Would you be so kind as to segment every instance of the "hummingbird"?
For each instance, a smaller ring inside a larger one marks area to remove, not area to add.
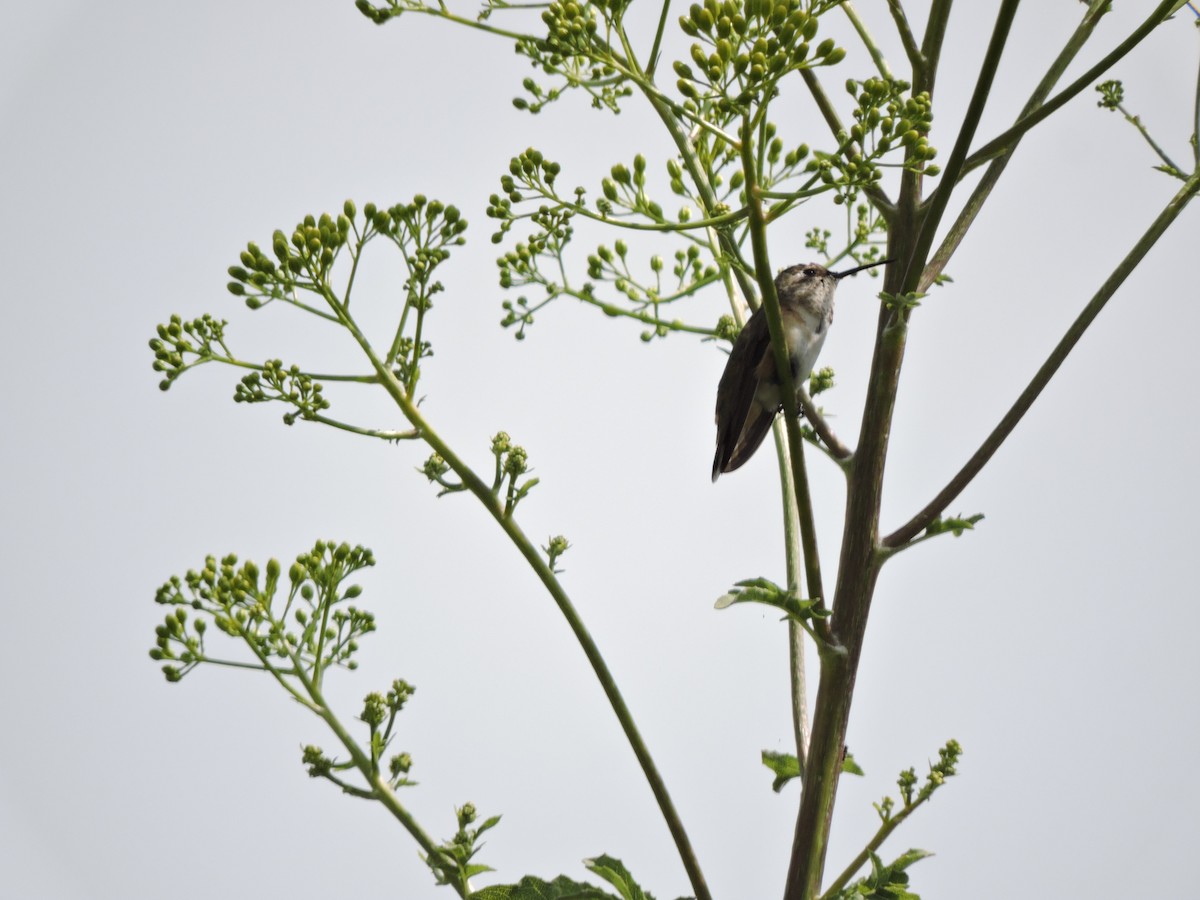
[[[719,383],[716,402],[717,443],[711,478],[715,483],[720,474],[738,469],[753,455],[767,434],[782,402],[777,366],[771,349],[769,329],[764,311],[761,307],[751,315],[735,342]],[[891,262],[884,260],[833,273],[817,263],[795,265],[780,272],[775,281],[793,381],[799,391],[809,377],[833,321],[834,296],[839,280],[863,270]]]

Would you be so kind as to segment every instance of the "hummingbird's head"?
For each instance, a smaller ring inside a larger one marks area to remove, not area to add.
[[[782,306],[809,305],[830,303],[838,282],[843,278],[863,270],[888,263],[893,260],[883,260],[862,265],[840,272],[832,272],[817,263],[808,263],[789,267],[780,272],[775,281],[777,292]]]
[[[809,293],[815,290],[828,289],[835,285],[838,276],[816,263],[807,263],[789,267],[780,272],[776,278],[776,286],[778,293],[782,296],[788,293]]]

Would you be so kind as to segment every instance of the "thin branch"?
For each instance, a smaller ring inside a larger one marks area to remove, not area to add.
[[[914,265],[924,268],[938,227],[947,206],[983,114],[1020,0],[1003,0],[980,70],[979,75],[960,130],[944,170],[941,183],[929,200],[921,219],[920,231],[905,266],[902,283],[906,289],[914,289],[921,275],[912,271]]]
[[[317,414],[306,417],[298,417],[298,421],[312,421],[362,436],[378,438],[390,442],[415,439],[420,437],[419,432],[413,428],[405,431],[383,430],[373,429],[357,426]]]
[[[402,384],[378,356],[367,338],[336,300],[330,296],[329,301],[377,373],[383,386],[412,426],[418,430],[434,452],[438,454],[497,522],[532,569],[552,598],[574,634],[593,670],[641,767],[671,834],[697,900],[711,900],[711,896],[692,845],[662,777],[604,658],[567,593],[535,543],[529,540],[514,518],[506,515],[504,507],[489,487],[428,424]],[[386,785],[379,781],[374,787],[392,795]]]
[[[1182,5],[1182,0],[1162,0],[1146,20],[1112,51],[1057,95],[1034,111],[1018,120],[1015,124],[969,156],[963,164],[959,178],[1000,155],[1010,152],[1023,135],[1099,79],[1104,73],[1133,49],[1152,31]]]
[[[940,245],[926,265],[916,289],[924,292],[937,278],[965,236],[1006,167],[1016,146],[1015,141],[1009,152],[992,161]],[[1092,0],[1080,23],[1031,95],[1018,118],[1026,116],[1040,106],[1073,60],[1090,38],[1100,20],[1107,13],[1110,0]]]
[[[1009,410],[975,453],[943,489],[914,518],[881,541],[884,548],[897,548],[914,538],[952,503],[981,470],[1012,432],[1108,301],[1200,189],[1200,170],[1196,170],[1189,178],[1088,303]]]
[[[802,407],[805,417],[809,422],[815,432],[824,443],[831,458],[843,466],[853,457],[853,451],[840,441],[823,416],[820,410],[806,391],[802,387],[798,392],[798,399]]]
[[[937,70],[940,63],[941,49],[947,27],[953,0],[933,0],[920,53],[920,65],[914,67],[913,89],[916,93],[927,91],[933,96]]]
[[[1139,116],[1130,114],[1121,104],[1117,104],[1116,108],[1130,124],[1134,126],[1153,151],[1162,161],[1165,170],[1181,180],[1186,180],[1186,174],[1167,154],[1156,142],[1142,123]]]
[[[800,519],[785,430],[777,418],[772,427],[779,471],[784,530],[784,543],[788,590],[799,595],[803,565],[800,549]],[[788,620],[789,680],[794,743],[800,776],[802,783],[807,763],[810,730],[808,706],[804,635],[807,630],[789,616]]]
[[[864,848],[823,893],[820,900],[832,900],[849,882],[852,877],[867,863],[871,856],[902,823],[917,809],[930,798],[926,797],[918,799],[883,823]]]
[[[838,115],[836,109],[827,95],[815,73],[811,69],[803,68],[800,73],[829,128],[836,139],[841,141],[847,132]],[[873,203],[885,220],[889,223],[895,211],[895,205],[882,188],[876,185],[869,185],[862,188],[863,192]],[[862,158],[849,144],[846,148],[848,157],[854,160]]]
[[[652,79],[657,66],[660,49],[671,4],[671,0],[663,0],[659,19],[654,39],[645,72],[647,79]]]
[[[893,76],[885,58],[882,52],[854,7],[850,0],[845,0],[839,5],[855,29],[875,64],[881,76],[885,79],[892,80]]]
[[[821,608],[825,608],[825,596],[822,582],[819,551],[816,540],[815,519],[804,456],[804,444],[799,424],[797,393],[790,364],[779,302],[771,272],[766,241],[766,219],[758,186],[758,176],[747,135],[743,134],[742,151],[742,168],[745,175],[745,193],[750,210],[749,229],[758,283],[771,337],[771,346],[780,382],[791,474],[794,482],[804,560],[805,578],[809,598],[816,600]],[[823,641],[835,646],[836,639],[825,616],[814,621]],[[749,128],[748,119],[744,119],[743,128]]]
[[[1193,118],[1193,134],[1191,140],[1193,151],[1194,166],[1200,169],[1200,68],[1198,68]],[[1198,19],[1200,19],[1200,12],[1197,12]]]
[[[907,56],[914,74],[925,64],[920,48],[917,44],[915,38],[899,0],[888,0],[888,7],[897,29],[898,34]]]

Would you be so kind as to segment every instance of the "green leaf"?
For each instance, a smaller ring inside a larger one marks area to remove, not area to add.
[[[981,513],[965,517],[961,516],[944,518],[940,517],[935,518],[927,527],[926,534],[930,536],[950,532],[957,538],[966,530],[974,530],[974,526],[985,518]]]
[[[794,755],[763,750],[761,755],[762,763],[777,775],[772,784],[773,791],[779,793],[787,782],[795,778],[799,778],[801,774],[798,758]]]
[[[526,876],[514,885],[495,885],[486,887],[471,893],[470,900],[618,900],[614,896],[589,884],[576,882],[564,876],[559,876],[550,882],[531,876]]]
[[[896,871],[902,871],[917,862],[923,859],[935,855],[931,852],[914,848],[912,848],[893,861],[891,868]]]
[[[758,603],[772,607],[781,611],[787,616],[796,620],[805,621],[827,613],[815,609],[816,601],[809,599],[801,599],[791,592],[765,578],[754,578],[740,581],[727,593],[721,596],[715,603],[715,609],[724,609],[739,603]]]
[[[858,764],[848,749],[844,751],[842,763],[842,773],[851,774],[859,776],[864,776],[865,772]]]
[[[615,887],[623,900],[653,900],[651,895],[643,891],[620,860],[604,854],[592,859],[584,860],[584,865],[591,871]]]
[[[470,894],[471,900],[511,900],[516,886],[510,885],[496,885],[483,888]]]

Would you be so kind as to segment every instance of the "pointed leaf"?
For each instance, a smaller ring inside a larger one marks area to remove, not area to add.
[[[762,763],[777,775],[772,784],[772,789],[778,794],[787,782],[795,778],[799,778],[801,774],[798,758],[794,755],[763,750],[761,754]]]
[[[859,776],[863,776],[866,774],[849,751],[845,749],[842,764],[842,772],[846,774],[851,774]]]
[[[920,849],[914,848],[907,851],[891,863],[891,868],[896,871],[903,871],[913,864],[923,859],[935,855],[931,852]]]
[[[615,887],[623,900],[653,900],[652,896],[642,890],[622,862],[603,853],[600,857],[584,860],[584,865],[591,871]]]

